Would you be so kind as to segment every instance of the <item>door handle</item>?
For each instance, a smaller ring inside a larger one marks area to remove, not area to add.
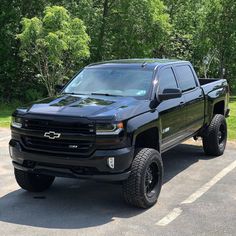
[[[185,106],[183,105],[185,104],[182,100],[179,105],[181,106]]]

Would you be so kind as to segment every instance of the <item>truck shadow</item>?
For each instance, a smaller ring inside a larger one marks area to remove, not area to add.
[[[0,221],[17,224],[37,227],[59,229],[76,229],[97,226],[106,224],[115,220],[114,218],[129,218],[135,216],[144,212],[145,210],[136,209],[125,204],[122,195],[122,186],[102,183],[96,183],[88,181],[80,181],[72,179],[62,179],[58,178],[55,182],[51,189],[43,193],[37,194],[28,193],[22,190],[17,190],[9,193],[0,199]],[[204,155],[201,147],[183,144],[164,154],[163,159],[165,171],[164,183],[168,182],[178,174],[201,159],[208,159]]]
[[[168,182],[169,181],[173,178],[179,173],[183,171],[193,164],[199,161],[199,160],[203,160],[212,159],[213,157],[206,156],[203,151],[203,150],[202,146],[198,146],[187,144],[182,144],[170,150],[162,155],[164,168],[164,183]]]

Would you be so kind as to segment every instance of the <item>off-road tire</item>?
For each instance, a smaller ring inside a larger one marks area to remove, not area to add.
[[[206,155],[215,156],[219,156],[223,154],[226,146],[227,140],[227,125],[226,120],[224,116],[220,114],[216,114],[213,118],[210,124],[207,128],[203,136],[203,148]]]
[[[161,156],[157,150],[148,148],[137,150],[137,153],[133,161],[131,168],[131,173],[129,177],[123,184],[123,193],[125,201],[129,204],[141,208],[148,208],[152,206],[156,203],[161,190],[162,185],[163,173],[163,165],[162,161]],[[155,176],[152,181],[158,181],[152,183],[156,185],[149,195],[146,191],[147,188],[146,183],[148,172],[151,166],[154,168],[152,172]]]
[[[29,173],[21,170],[15,169],[14,168],[15,178],[18,184],[21,188],[30,192],[41,192],[49,188],[52,184],[55,178],[54,176],[41,175],[37,174]]]

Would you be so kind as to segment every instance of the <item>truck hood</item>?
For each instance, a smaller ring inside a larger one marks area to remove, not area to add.
[[[149,106],[150,102],[149,100],[138,100],[134,98],[130,97],[114,97],[91,95],[92,96],[82,95],[60,95],[62,96],[47,98],[37,102],[24,109],[18,109],[19,113],[24,113],[24,115],[30,114],[33,115],[52,115],[63,116],[80,117],[84,117],[92,119],[111,119],[119,121],[128,119],[150,110]]]

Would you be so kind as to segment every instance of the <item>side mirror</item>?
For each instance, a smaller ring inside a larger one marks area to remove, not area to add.
[[[58,93],[63,89],[65,85],[55,85],[55,89],[54,87],[56,93]]]
[[[176,98],[180,98],[182,95],[182,93],[180,89],[176,88],[170,88],[172,89],[166,88],[168,89],[164,89],[162,93],[157,95],[157,98],[159,102],[172,99]]]

